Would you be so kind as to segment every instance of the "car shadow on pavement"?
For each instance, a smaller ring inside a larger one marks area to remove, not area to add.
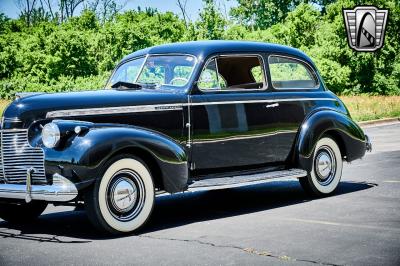
[[[192,223],[229,217],[289,206],[319,199],[310,198],[305,194],[296,180],[288,181],[274,181],[263,184],[237,188],[197,192],[180,193],[172,195],[161,196],[157,198],[155,208],[149,221],[137,234],[143,234],[165,229],[177,227]],[[36,221],[30,224],[18,225],[0,221],[0,238],[15,238],[43,242],[66,243],[83,243],[98,239],[106,239],[115,238],[96,231],[89,221],[84,211],[67,211],[61,212],[44,214]],[[373,183],[355,182],[341,182],[336,193],[333,197],[368,189],[378,185]]]

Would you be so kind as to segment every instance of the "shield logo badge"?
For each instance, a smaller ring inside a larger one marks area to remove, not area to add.
[[[343,13],[347,34],[348,43],[350,47],[357,51],[365,51],[372,52],[380,49],[383,45],[386,25],[388,14],[388,9],[379,9],[374,6],[358,6],[353,9],[343,9]]]

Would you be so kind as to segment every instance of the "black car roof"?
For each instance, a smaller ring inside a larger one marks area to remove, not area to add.
[[[166,54],[170,53],[177,54],[190,54],[195,56],[200,59],[216,53],[244,53],[259,52],[280,53],[297,56],[311,63],[312,63],[311,59],[306,54],[299,50],[291,47],[277,44],[249,41],[230,41],[215,40],[211,41],[196,41],[173,43],[150,47],[145,49],[139,50],[124,57],[122,61],[128,60],[132,58],[142,56],[148,54]]]

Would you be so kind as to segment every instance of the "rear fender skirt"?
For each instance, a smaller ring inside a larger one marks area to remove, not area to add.
[[[343,145],[344,151],[342,156],[346,156],[346,160],[349,162],[364,156],[366,149],[366,138],[362,130],[349,116],[332,110],[321,110],[314,113],[305,119],[299,130],[299,132],[294,150],[294,159],[296,164],[301,168],[308,171],[311,171],[312,162],[311,158],[317,141],[326,133],[330,133],[341,139],[339,145]]]
[[[120,127],[116,126],[98,127],[94,126],[82,135],[75,135],[69,138],[63,146],[57,149],[48,149],[44,148],[45,152],[46,175],[52,175],[56,172],[71,179],[74,183],[83,184],[87,186],[97,178],[102,176],[106,162],[114,155],[127,149],[143,150],[154,158],[158,165],[161,171],[164,190],[171,193],[181,191],[186,189],[188,180],[188,169],[187,156],[186,152],[182,146],[167,136],[160,134],[156,132],[134,127]]]

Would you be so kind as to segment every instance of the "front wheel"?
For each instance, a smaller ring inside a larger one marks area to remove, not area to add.
[[[323,137],[317,142],[312,159],[313,161],[312,168],[307,177],[301,178],[299,180],[301,185],[306,192],[314,196],[325,196],[333,193],[336,189],[340,181],[342,174],[343,163],[340,149],[334,140],[328,137]]]
[[[102,178],[97,180],[93,189],[88,192],[85,199],[85,205],[88,216],[92,223],[100,230],[115,234],[131,232],[142,226],[148,219],[152,211],[155,199],[154,184],[150,172],[146,166],[140,159],[127,155],[123,155],[115,158],[109,163]]]
[[[33,202],[16,204],[10,203],[0,203],[0,218],[11,223],[27,223],[32,221],[39,217],[43,213],[47,206],[47,202],[43,201],[31,201]]]

